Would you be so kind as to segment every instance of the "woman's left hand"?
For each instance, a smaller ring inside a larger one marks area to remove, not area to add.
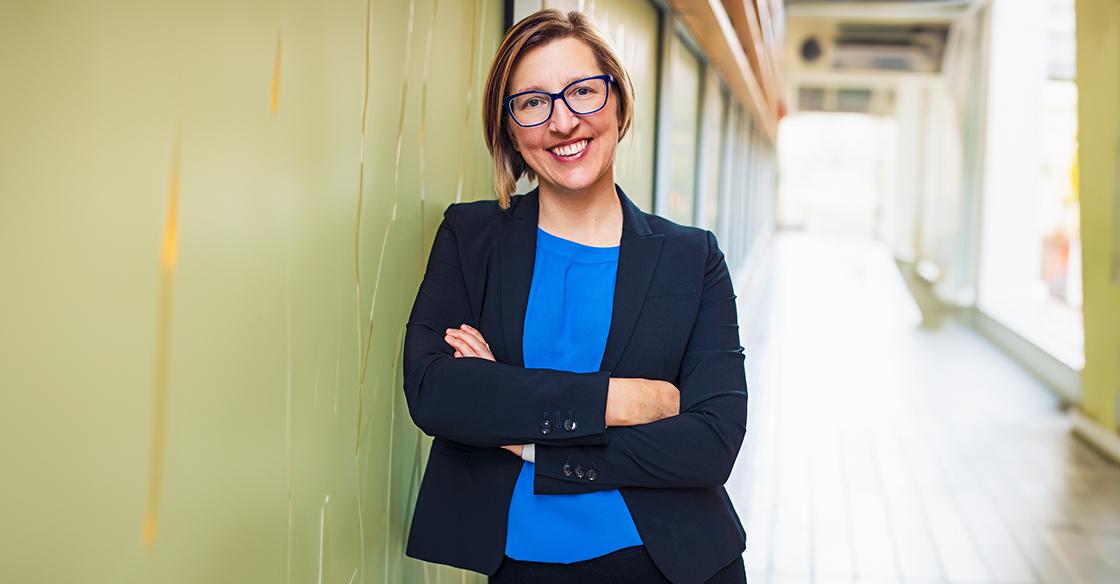
[[[454,356],[458,358],[465,357],[476,357],[496,361],[488,345],[480,331],[464,323],[461,327],[454,329],[446,329],[445,341],[455,349]],[[501,447],[520,457],[522,456],[524,445],[507,445]]]

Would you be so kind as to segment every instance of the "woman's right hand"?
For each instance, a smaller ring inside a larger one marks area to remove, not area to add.
[[[606,426],[630,426],[643,424],[678,415],[680,407],[680,390],[670,382],[640,378],[610,378],[609,383],[606,410]]]

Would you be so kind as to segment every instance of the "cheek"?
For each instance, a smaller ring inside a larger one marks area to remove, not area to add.
[[[543,141],[537,134],[529,129],[522,128],[514,131],[511,140],[518,149],[520,153],[524,156],[539,150],[543,147]]]
[[[612,113],[609,113],[603,116],[597,128],[600,136],[607,139],[603,141],[606,146],[608,143],[611,149],[617,144],[619,133],[619,124],[618,117]]]

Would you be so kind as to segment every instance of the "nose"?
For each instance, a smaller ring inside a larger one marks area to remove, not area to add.
[[[573,112],[564,100],[556,100],[554,106],[550,123],[550,129],[555,132],[565,134],[570,133],[579,123],[579,116]]]

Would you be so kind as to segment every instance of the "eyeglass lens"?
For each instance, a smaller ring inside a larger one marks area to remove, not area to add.
[[[607,81],[603,79],[589,79],[574,84],[567,88],[564,94],[564,99],[575,114],[583,114],[590,113],[604,106],[607,94]],[[550,116],[552,109],[551,97],[546,93],[538,93],[534,92],[518,96],[512,100],[512,112],[517,122],[523,125],[532,125],[542,123]]]

